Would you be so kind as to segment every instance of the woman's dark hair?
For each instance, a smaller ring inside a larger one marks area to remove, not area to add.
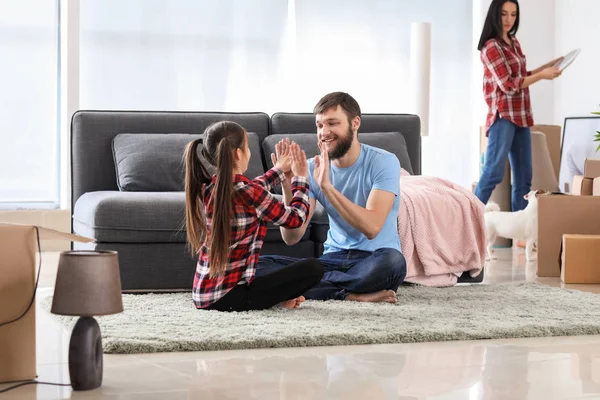
[[[235,122],[223,121],[210,125],[204,132],[203,138],[191,142],[187,145],[184,158],[185,162],[186,227],[188,244],[193,254],[198,254],[202,246],[207,239],[208,230],[204,206],[202,186],[211,182],[211,176],[198,155],[198,145],[202,143],[202,154],[211,165],[217,169],[215,188],[213,192],[213,215],[210,233],[208,238],[210,258],[209,265],[211,277],[220,276],[225,270],[228,259],[233,209],[233,187],[234,149],[244,148],[246,134],[244,128]]]
[[[518,0],[493,0],[489,8],[482,31],[477,49],[481,51],[487,41],[494,38],[501,38],[503,32],[502,15],[502,7],[507,2],[511,2],[516,5],[517,11],[516,19],[514,25],[508,33],[510,37],[515,36],[518,30],[520,18],[520,10]]]

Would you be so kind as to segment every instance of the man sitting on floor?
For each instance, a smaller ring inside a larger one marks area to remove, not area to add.
[[[400,162],[394,154],[359,142],[357,137],[361,121],[361,110],[355,99],[346,93],[334,92],[323,97],[314,108],[320,154],[309,161],[310,205],[310,216],[300,229],[280,228],[284,241],[289,245],[297,244],[304,234],[314,212],[317,200],[322,204],[329,217],[330,227],[324,247],[324,254],[319,258],[325,268],[325,274],[320,283],[304,294],[307,299],[325,300],[329,299],[393,303],[397,301],[396,292],[406,276],[406,262],[400,250],[400,241],[397,228],[397,220],[400,201]],[[259,269],[269,270],[298,261],[294,258],[282,256],[261,256]],[[290,188],[291,176],[283,182],[284,201],[288,204],[292,197]]]

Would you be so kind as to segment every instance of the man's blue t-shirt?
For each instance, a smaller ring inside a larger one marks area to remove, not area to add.
[[[358,160],[351,166],[347,168],[337,168],[330,162],[330,180],[333,186],[349,200],[360,207],[366,208],[366,204],[371,191],[376,189],[393,193],[395,197],[392,209],[388,215],[382,229],[374,239],[369,240],[360,232],[345,221],[327,200],[316,183],[313,176],[314,168],[314,158],[309,160],[309,179],[310,187],[309,196],[319,201],[323,206],[329,217],[329,223],[330,227],[324,247],[324,253],[346,250],[360,250],[372,252],[381,248],[392,248],[400,251],[400,243],[397,226],[397,220],[400,201],[400,164],[398,158],[393,154],[384,150],[361,143],[361,150]]]

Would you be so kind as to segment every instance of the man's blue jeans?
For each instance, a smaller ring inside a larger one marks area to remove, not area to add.
[[[322,300],[336,299],[343,300],[351,293],[371,293],[383,290],[391,290],[396,291],[406,277],[406,261],[403,255],[397,249],[385,248],[373,252],[353,250],[328,253],[321,256],[320,260],[324,267],[325,273],[320,283],[307,291],[304,295],[307,299]],[[267,273],[300,260],[296,258],[274,255],[260,256],[256,274],[258,276]]]
[[[532,149],[530,128],[522,128],[505,119],[497,118],[488,133],[488,142],[482,174],[474,194],[486,205],[494,189],[503,179],[507,156],[509,158],[512,172],[512,211],[522,210],[528,205],[524,197],[531,189],[532,175]]]

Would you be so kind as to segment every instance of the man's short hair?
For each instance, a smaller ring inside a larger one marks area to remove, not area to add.
[[[351,96],[347,93],[343,92],[332,92],[322,97],[314,108],[313,113],[315,114],[320,114],[331,108],[337,108],[337,105],[341,107],[347,116],[349,122],[355,117],[361,117],[361,111],[358,102]]]

